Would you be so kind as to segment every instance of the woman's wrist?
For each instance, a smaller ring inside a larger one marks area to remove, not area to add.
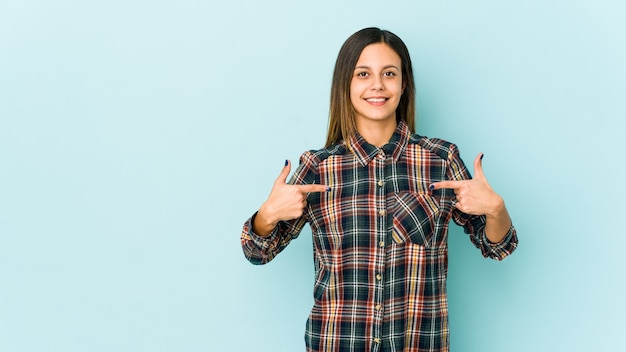
[[[496,219],[501,218],[507,214],[506,207],[503,198],[496,194],[495,195],[493,201],[490,203],[493,204],[489,207],[489,211],[485,213],[486,218]]]
[[[265,202],[259,209],[255,215],[253,222],[253,232],[258,235],[264,237],[268,236],[277,225],[278,221],[273,221],[268,215],[268,210]]]

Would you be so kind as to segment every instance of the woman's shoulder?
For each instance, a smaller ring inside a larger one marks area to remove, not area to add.
[[[428,137],[417,134],[412,134],[409,139],[409,143],[415,147],[425,149],[435,154],[444,159],[447,159],[451,156],[449,155],[458,153],[458,149],[455,144],[446,140],[440,138],[436,138]]]
[[[315,163],[319,163],[328,158],[334,156],[346,154],[347,150],[348,150],[345,144],[343,143],[334,144],[324,148],[320,149],[316,149],[308,150],[303,153],[301,157],[302,160],[307,160],[311,161]]]

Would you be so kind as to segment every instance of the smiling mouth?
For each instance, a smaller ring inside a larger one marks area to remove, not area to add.
[[[376,97],[374,98],[368,98],[364,99],[368,102],[373,103],[382,103],[388,100],[388,98],[380,97]]]

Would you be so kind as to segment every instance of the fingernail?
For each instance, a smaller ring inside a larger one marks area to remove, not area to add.
[[[331,187],[327,187],[326,190],[328,192],[332,191],[331,190]]]
[[[435,188],[434,184],[432,184],[428,187],[432,190],[436,189]]]
[[[480,160],[482,160],[484,156],[484,154],[482,154],[480,158]]]
[[[285,164],[283,165],[287,166],[288,164],[288,160],[285,160]]]

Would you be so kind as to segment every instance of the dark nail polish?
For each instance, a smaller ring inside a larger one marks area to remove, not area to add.
[[[436,187],[432,184],[428,187],[432,190],[436,189],[434,188]]]
[[[484,156],[484,154],[482,154],[480,158],[480,160],[482,160]]]
[[[287,166],[288,164],[288,160],[285,160],[285,164],[283,165]]]
[[[331,187],[327,187],[326,190],[328,192],[332,191],[331,190]]]

